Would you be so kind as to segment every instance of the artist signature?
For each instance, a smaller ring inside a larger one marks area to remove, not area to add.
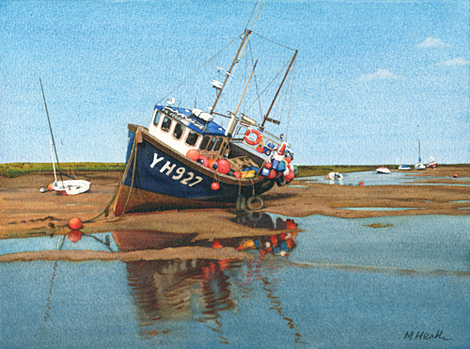
[[[409,339],[410,341],[415,340],[424,340],[439,339],[447,341],[452,339],[443,336],[443,331],[441,330],[437,330],[436,334],[432,333],[428,333],[424,331],[419,331],[413,332],[415,331],[408,332],[408,330],[405,334],[404,339]]]

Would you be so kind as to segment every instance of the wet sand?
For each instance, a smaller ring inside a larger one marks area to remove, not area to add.
[[[470,210],[460,208],[469,206],[468,202],[455,202],[461,200],[470,200],[470,166],[468,167],[441,167],[436,170],[410,172],[408,175],[431,177],[446,177],[433,179],[426,178],[427,185],[388,185],[380,186],[336,185],[322,184],[300,179],[282,187],[277,187],[262,196],[265,202],[265,208],[261,211],[285,216],[289,218],[303,217],[311,215],[322,215],[346,218],[359,218],[404,215],[469,215]],[[53,177],[51,173],[30,174],[10,179],[0,177],[0,238],[27,237],[62,234],[67,234],[70,230],[67,226],[68,219],[78,217],[84,221],[90,220],[100,214],[111,201],[121,176],[121,172],[93,172],[89,171],[76,174],[77,179],[88,179],[92,184],[89,192],[75,196],[61,196],[52,192],[40,193],[39,189],[48,185]],[[195,240],[215,239],[269,235],[273,232],[267,229],[253,229],[232,221],[236,215],[235,208],[227,209],[208,209],[126,214],[120,220],[112,214],[112,209],[107,218],[104,213],[93,222],[84,224],[82,233],[106,232],[124,230],[152,230],[166,232],[197,234]],[[341,209],[345,207],[382,207],[411,208],[408,210],[382,211],[357,211]],[[463,186],[431,185],[435,183],[443,183],[456,182],[455,174],[459,175],[458,182]],[[154,258],[164,258],[160,255]]]

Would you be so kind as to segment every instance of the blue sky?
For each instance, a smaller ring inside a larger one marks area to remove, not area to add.
[[[295,153],[295,163],[301,165],[369,164],[414,164],[418,157],[416,125],[420,124],[421,156],[426,161],[432,155],[439,163],[470,163],[470,1],[316,1],[266,0],[254,31],[287,47],[299,50],[295,71],[296,86],[289,126],[288,139]],[[151,1],[4,1],[0,3],[0,128],[1,132],[0,163],[21,162],[49,162],[51,158],[49,146],[50,138],[39,82],[42,78],[60,161],[125,162],[128,122],[148,126],[154,105],[189,75],[243,31],[256,1]],[[197,101],[207,106],[208,92],[191,90],[190,107]],[[199,81],[210,90],[209,79]],[[272,53],[271,60],[281,59]]]

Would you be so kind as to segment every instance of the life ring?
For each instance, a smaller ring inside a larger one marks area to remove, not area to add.
[[[245,134],[245,135],[244,139],[246,143],[253,146],[257,145],[261,142],[262,138],[262,136],[260,132],[256,130],[248,129]],[[252,132],[253,133],[255,134],[257,138],[254,141],[249,138]]]
[[[264,202],[261,198],[261,197],[255,195],[246,200],[246,207],[250,210],[259,210],[263,208],[264,206]]]

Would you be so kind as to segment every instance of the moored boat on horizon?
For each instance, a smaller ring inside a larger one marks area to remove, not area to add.
[[[381,166],[376,169],[376,172],[380,174],[388,174],[390,173],[390,169],[387,167]]]
[[[278,125],[280,121],[269,116],[290,73],[298,51],[290,49],[294,53],[277,75],[283,77],[265,114],[261,113],[260,123],[241,112],[241,105],[255,72],[257,61],[250,65],[251,73],[245,84],[238,105],[226,114],[222,114],[215,111],[218,102],[229,81],[233,79],[235,67],[239,64],[253,31],[247,29],[240,35],[241,41],[234,59],[228,71],[218,68],[224,74],[224,82],[213,80],[211,84],[216,91],[216,100],[207,111],[197,108],[186,108],[173,106],[175,98],[168,98],[166,105],[156,104],[149,127],[130,124],[128,128],[128,145],[126,159],[126,168],[114,204],[114,215],[120,215],[125,212],[162,210],[186,208],[223,207],[236,205],[238,210],[248,209],[253,210],[262,208],[264,203],[260,195],[268,191],[275,185],[283,185],[292,181],[298,170],[292,165],[293,153],[285,135],[275,136],[267,131],[266,121]],[[228,120],[226,127],[214,119],[214,115]],[[254,102],[260,103],[259,93]]]

